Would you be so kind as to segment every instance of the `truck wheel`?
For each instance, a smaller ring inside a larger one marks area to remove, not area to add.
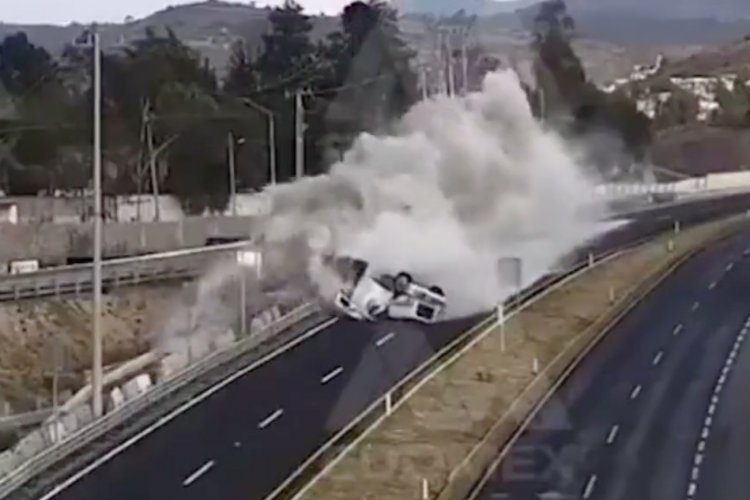
[[[397,275],[394,282],[394,287],[396,294],[404,294],[407,292],[409,285],[413,282],[412,277],[408,273],[402,272]]]
[[[433,286],[428,289],[432,292],[443,297],[445,297],[445,294],[443,289],[437,286]]]

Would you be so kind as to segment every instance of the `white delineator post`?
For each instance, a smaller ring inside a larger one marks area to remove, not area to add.
[[[501,348],[501,352],[505,352],[506,348],[505,323],[505,311],[504,304],[500,303],[497,307],[497,319],[500,329]]]

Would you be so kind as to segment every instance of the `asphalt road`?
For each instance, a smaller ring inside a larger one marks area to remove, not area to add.
[[[750,229],[702,252],[659,286],[609,333],[578,367],[544,407],[494,471],[475,498],[499,500],[553,499],[660,500],[745,500],[750,498],[750,476],[746,465],[750,450],[750,400],[746,384],[750,377],[750,353],[743,346],[750,319]]]
[[[248,373],[74,482],[57,494],[43,497],[75,500],[166,499],[262,499],[287,477],[313,452],[406,374],[475,323],[477,317],[428,327],[407,323],[384,322],[372,325],[340,320],[282,356]],[[750,207],[750,196],[729,198],[718,202],[674,207],[650,216],[643,214],[631,225],[610,235],[592,246],[597,250],[615,247],[672,227],[672,218],[678,218],[686,225]]]

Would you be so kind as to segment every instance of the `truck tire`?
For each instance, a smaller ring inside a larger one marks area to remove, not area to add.
[[[437,286],[433,286],[428,289],[432,292],[443,297],[445,297],[445,294],[444,290],[440,287]]]
[[[402,272],[397,275],[394,281],[394,290],[397,295],[402,295],[406,293],[410,284],[413,282],[412,277],[408,273]]]

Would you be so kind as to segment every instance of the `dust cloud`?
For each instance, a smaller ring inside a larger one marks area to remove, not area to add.
[[[272,208],[263,231],[264,244],[283,250],[285,266],[302,266],[324,299],[331,299],[340,283],[324,262],[326,255],[343,255],[368,260],[374,273],[410,272],[417,280],[441,286],[446,292],[450,316],[455,317],[485,311],[512,292],[508,283],[499,282],[496,270],[498,257],[515,256],[523,258],[524,282],[530,283],[554,267],[562,256],[606,229],[599,221],[602,213],[591,208],[595,199],[594,184],[558,136],[542,128],[532,115],[527,100],[514,71],[503,71],[487,75],[482,91],[459,98],[440,97],[418,103],[387,136],[362,134],[340,162],[332,166],[329,174],[268,188]]]

